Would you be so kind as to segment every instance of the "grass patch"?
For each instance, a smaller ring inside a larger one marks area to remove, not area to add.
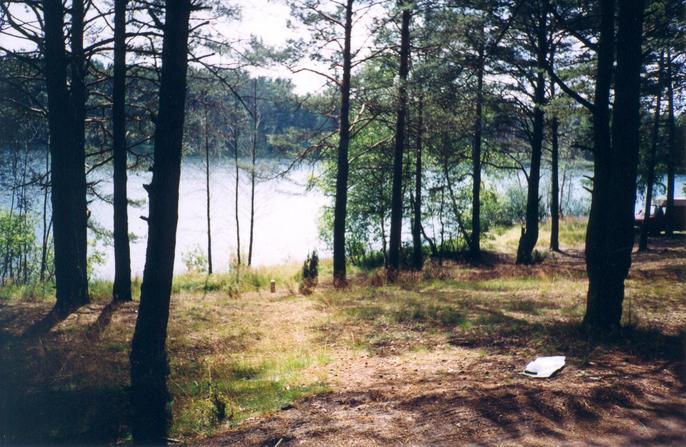
[[[171,365],[170,383],[174,384],[172,389],[174,418],[172,434],[185,439],[208,435],[236,424],[248,417],[265,412],[275,411],[300,397],[327,390],[324,378],[308,371],[326,363],[330,360],[324,348],[313,343],[298,315],[307,316],[315,321],[320,316],[315,310],[303,311],[303,300],[276,298],[270,295],[233,299],[220,292],[206,294],[199,300],[197,295],[182,293],[174,302],[169,338]]]
[[[248,270],[241,276],[190,274],[175,278],[167,343],[170,365],[169,386],[173,416],[171,436],[188,443],[235,426],[247,418],[279,410],[300,397],[328,391],[328,370],[336,371],[338,382],[346,368],[323,368],[327,363],[366,360],[387,366],[406,357],[477,356],[487,362],[494,353],[518,368],[522,359],[545,353],[561,353],[583,365],[593,352],[586,337],[580,334],[579,326],[585,307],[587,280],[580,275],[569,274],[569,265],[547,261],[533,269],[504,263],[486,266],[445,263],[439,275],[408,272],[399,285],[371,285],[365,278],[356,278],[348,289],[334,290],[325,282],[311,296],[284,295],[297,286],[298,265]],[[19,288],[0,289],[7,297],[0,305],[0,383],[10,405],[0,405],[0,431],[6,443],[48,444],[53,443],[112,444],[130,441],[127,427],[128,397],[128,356],[139,303],[126,303],[117,308],[96,339],[86,337],[112,293],[109,282],[92,283],[93,304],[83,307],[39,341],[19,338],[21,331],[51,308],[50,298],[21,301]],[[627,338],[601,348],[647,358],[680,359],[684,349],[675,342],[686,321],[686,284],[677,280],[684,267],[683,247],[671,247],[636,257],[626,288],[624,314]],[[275,278],[279,294],[262,293]],[[322,277],[330,277],[330,262],[322,262]],[[567,261],[581,267],[582,258],[566,257]],[[367,359],[371,356],[397,356],[390,359]]]
[[[436,304],[429,303],[429,304],[413,300],[402,304],[393,313],[394,320],[398,323],[414,323],[432,326],[439,326],[452,327],[464,323],[466,319],[463,313],[453,306]]]
[[[170,365],[168,384],[172,399],[173,418],[171,436],[188,440],[212,434],[238,423],[248,417],[277,410],[303,396],[328,390],[324,373],[319,372],[318,367],[331,361],[326,347],[316,344],[304,321],[316,323],[321,316],[311,303],[298,298],[286,299],[267,294],[234,299],[220,292],[197,294],[182,293],[172,297],[167,346]],[[83,308],[39,341],[27,341],[17,337],[27,325],[18,319],[29,310],[34,319],[49,310],[51,303],[32,304],[17,302],[0,308],[0,321],[12,321],[12,327],[5,326],[5,331],[16,328],[16,337],[8,332],[0,333],[3,343],[0,353],[0,375],[7,402],[21,402],[21,414],[5,418],[5,408],[1,407],[0,422],[13,421],[11,426],[0,426],[5,441],[13,443],[25,440],[35,444],[42,444],[74,440],[87,444],[107,444],[126,440],[129,435],[127,426],[129,366],[128,356],[137,314],[137,303],[128,303],[118,308],[98,338],[89,338],[85,335],[105,304],[92,304]],[[117,395],[117,415],[104,416],[114,404],[98,398],[102,389]],[[58,394],[63,401],[50,404],[74,409],[67,420],[45,403]],[[99,431],[94,416],[111,424]],[[89,421],[92,431],[78,421]]]
[[[55,289],[53,283],[35,283],[33,284],[7,284],[0,287],[0,301],[29,301],[36,302],[54,300]]]
[[[487,232],[484,238],[483,245],[484,249],[499,252],[515,254],[516,252],[521,232],[520,226],[512,227],[497,227],[493,228]],[[585,238],[587,222],[587,218],[579,218],[573,217],[561,219],[559,229],[559,241],[562,249],[583,249]],[[539,235],[537,244],[535,248],[542,252],[547,251],[550,245],[551,229],[551,222],[547,221],[539,224]]]
[[[325,362],[325,357],[304,352],[298,352],[270,358],[254,358],[250,360],[235,360],[219,357],[211,359],[212,364],[206,362],[206,377],[200,380],[188,381],[175,392],[176,397],[173,404],[174,411],[178,416],[174,419],[173,434],[184,438],[211,434],[220,429],[234,426],[246,418],[262,413],[277,410],[306,395],[327,391],[327,386],[321,381],[305,382],[300,374],[303,369]]]
[[[540,304],[532,300],[522,300],[520,301],[512,301],[507,303],[502,307],[506,310],[514,312],[518,312],[527,314],[532,315],[541,315],[541,308]]]
[[[296,263],[280,266],[242,267],[239,272],[221,273],[209,275],[198,272],[191,272],[175,276],[172,287],[173,293],[187,292],[192,293],[203,293],[220,292],[232,297],[236,297],[242,293],[261,291],[269,289],[271,280],[276,280],[277,290],[284,290],[291,294],[297,293],[300,268]]]
[[[543,321],[554,319],[569,321],[578,319],[577,310],[582,308],[584,296],[578,292],[585,287],[584,280],[551,275],[529,275],[525,276],[505,276],[480,280],[432,280],[421,282],[413,290],[402,286],[366,287],[354,287],[322,296],[319,301],[334,315],[321,329],[325,342],[345,345],[357,349],[361,348],[373,353],[412,352],[416,350],[433,349],[456,339],[494,337],[497,333],[534,335]]]

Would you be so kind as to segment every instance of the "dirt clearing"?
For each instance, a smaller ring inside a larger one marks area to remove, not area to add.
[[[398,288],[319,293],[320,305],[334,316],[322,329],[322,340],[335,352],[332,362],[324,367],[332,392],[305,398],[273,414],[249,420],[235,430],[197,443],[204,445],[353,445],[357,446],[497,444],[502,445],[684,445],[686,441],[686,396],[684,392],[684,329],[686,325],[686,289],[680,279],[686,271],[686,249],[680,244],[664,244],[649,253],[636,255],[628,285],[624,320],[631,326],[619,337],[596,345],[576,328],[584,309],[585,285],[583,260],[579,252],[552,255],[543,265],[520,269],[498,256],[490,265],[475,267],[457,266],[448,279],[426,280],[415,286],[414,277]],[[519,374],[526,363],[539,355],[567,355],[567,366],[551,379],[530,379]]]

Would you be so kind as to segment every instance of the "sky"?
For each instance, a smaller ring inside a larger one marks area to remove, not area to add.
[[[307,36],[308,30],[302,28],[296,29],[289,27],[290,9],[285,0],[226,0],[226,5],[237,6],[241,10],[240,18],[231,20],[214,17],[205,28],[211,32],[220,34],[227,42],[248,42],[253,35],[262,41],[266,46],[283,47],[289,39]],[[263,76],[289,78],[293,81],[296,93],[305,94],[320,91],[326,84],[324,77],[314,73],[303,71],[294,74],[283,66],[245,68],[254,75]],[[353,52],[356,48],[364,47],[359,56],[368,55],[371,35],[369,30],[374,16],[385,12],[382,1],[371,2],[372,7],[362,7],[362,13],[357,9],[353,19],[357,22],[353,28],[352,43]],[[0,47],[16,50],[34,47],[32,43],[22,39],[14,38],[5,34],[0,34]],[[9,7],[16,17],[25,22],[35,24],[35,16],[18,2]],[[90,35],[90,39],[102,39],[111,34],[110,28],[105,27]],[[326,66],[314,64],[310,61],[303,61],[302,65],[323,72],[328,71]],[[94,4],[99,6],[99,10],[107,10],[110,3],[104,0],[95,0]],[[91,7],[90,14],[97,14],[97,10]],[[196,23],[203,18],[195,14]],[[215,60],[221,63],[221,55]],[[111,62],[111,56],[106,62]]]
[[[241,7],[241,16],[240,20],[221,25],[220,30],[225,37],[232,40],[236,38],[247,41],[253,35],[261,39],[266,45],[280,47],[290,38],[297,38],[299,35],[297,31],[288,28],[287,24],[290,14],[290,8],[282,1],[276,0],[239,0],[235,2]],[[293,74],[284,67],[271,67],[250,70],[255,74],[273,77],[287,77],[293,80],[295,87],[296,93],[303,94],[315,92],[321,89],[325,83],[322,77],[312,73],[304,72]]]
[[[282,47],[288,39],[300,37],[304,32],[287,27],[290,16],[290,9],[283,0],[237,0],[231,3],[239,5],[241,12],[240,19],[214,25],[215,29],[221,33],[227,40],[232,41],[238,40],[248,42],[251,36],[255,36],[263,41],[267,46]],[[294,84],[296,93],[301,94],[312,93],[321,90],[325,83],[325,79],[313,73],[303,72],[294,74],[284,67],[271,66],[273,67],[247,68],[251,73],[261,76],[290,78]]]
[[[284,0],[236,0],[232,3],[239,5],[241,9],[241,17],[239,23],[234,22],[219,25],[219,30],[229,41],[236,38],[248,40],[252,34],[262,39],[264,43],[271,46],[282,47],[289,38],[305,37],[307,31],[303,29],[295,29],[287,27],[290,16],[290,9]],[[309,72],[300,72],[294,75],[284,67],[270,67],[252,71],[260,75],[286,77],[293,79],[296,93],[303,94],[319,91],[326,83],[322,76]],[[371,18],[384,11],[383,2],[376,2],[371,9],[364,9],[365,13],[359,16],[357,10],[354,16],[355,23],[352,35],[352,50],[369,45]],[[325,66],[317,66],[318,71],[327,71]],[[368,54],[368,49],[362,49],[361,56]],[[306,64],[313,64],[309,60]]]
[[[283,0],[235,0],[229,4],[239,5],[241,12],[240,20],[226,21],[220,21],[212,24],[214,30],[219,32],[230,41],[248,41],[253,34],[268,45],[278,47],[284,45],[288,39],[296,37],[304,32],[291,29],[287,25],[290,14],[289,8]],[[301,94],[313,92],[320,90],[324,84],[323,78],[315,74],[303,72],[294,75],[284,67],[249,68],[252,73],[263,76],[291,78],[295,85],[296,92]],[[15,50],[33,46],[25,40],[13,38],[3,34],[0,38],[0,46]],[[32,14],[24,12],[21,6],[15,5],[12,9],[16,16],[24,20],[33,20]]]

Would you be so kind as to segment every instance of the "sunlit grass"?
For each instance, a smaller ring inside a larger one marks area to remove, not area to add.
[[[168,386],[172,400],[171,436],[186,439],[209,435],[232,426],[251,416],[277,410],[303,396],[328,390],[327,377],[316,368],[332,361],[327,347],[318,344],[308,324],[317,325],[322,316],[308,300],[267,293],[247,293],[237,299],[217,290],[210,293],[179,293],[172,297],[167,347],[170,364]],[[137,302],[120,306],[113,314],[112,319],[96,339],[86,335],[104,308],[104,303],[86,306],[59,325],[53,333],[36,346],[24,345],[21,340],[4,345],[2,375],[16,391],[39,393],[32,402],[51,398],[53,390],[65,393],[64,400],[74,399],[87,405],[88,413],[101,418],[107,403],[89,399],[94,390],[107,389],[126,405],[129,379],[129,354],[137,313]],[[41,416],[42,424],[33,433],[43,439],[69,439],[82,431],[90,436],[113,436],[90,432],[100,430],[95,426],[83,428],[79,420],[65,420],[56,415]],[[0,317],[14,322],[18,331],[27,326],[12,317],[11,308],[1,309]],[[16,429],[25,433],[32,428],[27,426]],[[51,303],[40,304],[44,313]]]
[[[398,286],[354,287],[346,291],[329,293],[317,297],[332,315],[322,328],[327,341],[373,352],[390,349],[400,352],[437,348],[448,343],[451,338],[486,332],[491,333],[524,329],[531,331],[541,324],[554,324],[557,320],[572,323],[578,319],[578,311],[582,308],[585,296],[580,291],[586,287],[583,279],[551,275],[547,276],[504,276],[491,279],[460,280],[460,279],[421,281],[414,290]]]
[[[300,264],[286,264],[284,265],[251,267],[243,266],[228,273],[217,273],[210,275],[199,272],[191,272],[175,276],[173,283],[173,293],[188,292],[206,293],[211,292],[221,292],[231,296],[236,296],[242,293],[268,290],[272,280],[276,280],[276,285],[279,290],[292,294],[297,293],[300,270]]]
[[[211,434],[219,429],[232,426],[253,415],[276,410],[303,396],[327,390],[326,385],[320,380],[305,380],[301,375],[301,371],[311,366],[326,363],[327,357],[323,355],[314,355],[308,352],[300,351],[275,356],[255,355],[249,358],[232,359],[232,357],[219,355],[206,357],[204,364],[206,371],[205,377],[190,381],[186,380],[171,391],[175,396],[173,405],[176,415],[173,427],[173,433],[185,437]],[[180,372],[176,369],[171,376]]]
[[[7,284],[0,287],[0,301],[44,301],[54,299],[54,284],[50,283],[34,283],[30,284]]]
[[[207,435],[234,425],[253,415],[278,409],[302,396],[327,390],[324,377],[307,371],[314,367],[328,363],[330,359],[324,347],[315,345],[297,314],[308,315],[314,322],[319,316],[317,311],[304,309],[301,299],[276,298],[269,294],[232,298],[219,291],[201,296],[183,293],[173,303],[169,336],[169,347],[171,362],[170,387],[173,397],[174,422],[171,433],[184,438]]]
[[[221,292],[229,296],[237,296],[243,293],[268,291],[272,280],[276,281],[277,290],[291,294],[297,293],[301,266],[297,264],[287,264],[275,266],[243,267],[234,272],[209,275],[201,272],[189,272],[174,276],[172,288],[172,293],[180,293],[184,292],[199,293]],[[25,284],[10,284],[0,287],[0,300],[41,301],[47,301],[54,300],[54,283],[48,282],[41,284],[37,283]],[[108,303],[112,298],[113,282],[109,280],[96,278],[89,281],[89,296],[94,303]],[[132,278],[131,287],[133,300],[138,300],[140,296],[141,278],[137,276]]]
[[[509,228],[501,227],[497,227],[490,230],[484,237],[483,247],[488,250],[505,253],[515,254],[521,233],[521,226],[517,225]],[[583,248],[585,238],[587,218],[565,218],[560,220],[559,241],[561,250],[572,249],[577,250]],[[536,249],[543,252],[550,248],[551,224],[549,220],[539,225],[539,234]]]
[[[581,358],[586,355],[586,339],[577,332],[585,310],[587,285],[581,258],[558,255],[535,267],[518,267],[508,260],[485,266],[463,263],[427,264],[423,272],[402,272],[397,285],[385,284],[383,272],[351,272],[351,287],[337,291],[330,286],[331,262],[320,263],[320,286],[306,298],[297,294],[300,266],[296,264],[244,270],[240,278],[230,274],[186,274],[175,278],[167,342],[170,363],[169,386],[173,416],[170,436],[188,443],[233,427],[248,418],[279,410],[302,397],[335,389],[337,381],[326,374],[341,358],[377,356],[433,355],[437,351],[483,356],[495,354],[529,357],[545,352],[562,352]],[[8,336],[0,366],[11,390],[18,390],[18,401],[34,392],[37,408],[27,404],[25,414],[40,415],[41,427],[34,428],[33,415],[24,431],[49,430],[43,439],[72,439],[85,433],[112,429],[108,439],[126,441],[128,435],[121,415],[128,411],[128,357],[139,303],[128,303],[115,310],[112,319],[96,339],[86,335],[111,297],[111,283],[92,282],[93,304],[83,307],[34,346]],[[686,319],[686,284],[675,280],[686,272],[682,258],[667,258],[657,251],[639,256],[626,283],[623,324],[644,332],[679,334]],[[9,301],[0,306],[1,335],[17,333],[50,309],[50,301]],[[64,402],[64,408],[85,404],[89,417],[79,420],[40,410],[51,405],[56,392]],[[568,243],[583,233],[583,223],[570,223],[566,231]],[[91,425],[117,410],[110,428]],[[576,263],[577,271],[570,273],[567,265],[556,264],[561,260]],[[269,281],[277,282],[277,294],[269,293]]]

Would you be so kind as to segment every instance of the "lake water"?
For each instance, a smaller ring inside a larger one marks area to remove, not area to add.
[[[302,262],[309,251],[316,248],[322,256],[331,255],[319,239],[319,220],[323,207],[331,202],[318,190],[307,190],[305,183],[310,175],[316,175],[312,168],[301,167],[294,170],[285,178],[258,182],[256,187],[253,265],[270,265],[288,262]],[[184,254],[199,249],[205,254],[207,241],[205,181],[205,161],[196,157],[186,157],[183,164],[180,187],[179,216],[175,262],[175,273],[185,272]],[[216,272],[228,271],[230,260],[236,253],[234,201],[235,197],[235,166],[232,159],[213,160],[210,172],[211,190],[213,267]],[[139,238],[131,244],[131,266],[133,275],[142,275],[145,259],[147,223],[138,216],[147,215],[147,204],[139,208],[129,207],[129,230]],[[250,191],[249,172],[241,171],[239,175],[239,207],[242,260],[246,262],[249,235]],[[590,195],[582,186],[583,177],[591,172],[581,168],[569,171],[571,182],[566,198],[577,203],[590,200]],[[151,173],[138,171],[130,173],[128,185],[130,199],[146,201],[147,195],[142,185],[150,181]],[[96,200],[91,206],[92,218],[108,229],[112,229],[112,205]],[[111,279],[114,274],[113,248],[100,245],[100,249],[105,253],[105,263],[95,268],[96,277]],[[498,191],[505,185],[526,185],[524,179],[513,175],[496,182]],[[111,173],[103,169],[100,190],[107,195],[112,193]],[[549,176],[544,172],[541,182],[541,194],[546,204],[549,196]],[[285,164],[261,163],[260,171],[273,173],[283,169]],[[677,183],[677,197],[683,197],[683,187],[686,183],[686,176],[679,176]],[[637,210],[642,208],[643,198],[642,194],[637,201]],[[409,227],[405,237],[409,239]]]
[[[320,191],[306,189],[305,184],[308,178],[317,172],[310,167],[297,167],[286,176],[270,180],[258,180],[256,185],[253,265],[267,265],[288,262],[302,262],[310,250],[316,249],[326,257],[327,253],[319,238],[319,217],[328,200]],[[206,255],[207,243],[205,173],[204,160],[197,157],[184,157],[181,173],[178,228],[174,270],[177,274],[185,271],[184,254],[200,250]],[[230,258],[235,258],[236,247],[235,198],[235,166],[233,160],[218,159],[212,161],[210,172],[213,266],[216,272],[228,271]],[[147,194],[142,185],[150,182],[151,172],[138,170],[128,172],[128,196],[135,202],[142,202],[142,206],[129,205],[129,232],[136,236],[131,243],[131,266],[133,275],[142,276],[145,260],[147,223],[139,217],[148,215]],[[239,176],[239,216],[240,220],[242,261],[247,262],[250,218],[250,180],[248,171],[241,169]],[[93,197],[89,207],[91,214],[91,221],[111,232],[113,226],[112,205]],[[112,279],[114,275],[114,259],[112,246],[97,241],[95,248],[102,253],[103,263],[95,266],[93,274],[95,278]],[[103,167],[89,177],[89,181],[97,181],[97,192],[102,197],[112,196],[111,168]],[[282,163],[263,161],[258,163],[260,176],[272,176],[287,167]],[[38,213],[42,208],[43,193],[39,187],[29,187],[29,193],[33,212]],[[12,154],[8,151],[0,151],[0,167],[5,178],[12,173]],[[44,153],[32,152],[30,165],[36,173],[44,172]],[[12,192],[5,187],[0,193],[0,207],[9,208]],[[247,167],[247,161],[243,160],[239,164]],[[42,228],[39,224],[37,234],[41,234]]]
[[[288,176],[275,179],[258,181],[255,196],[255,222],[253,256],[253,265],[267,265],[288,262],[302,262],[309,251],[316,248],[323,257],[330,255],[319,239],[319,220],[323,209],[331,201],[318,190],[308,190],[305,186],[307,179],[318,172],[315,168],[307,166],[293,169]],[[185,272],[184,255],[194,251],[206,252],[207,240],[204,160],[196,157],[186,157],[183,162],[180,187],[179,216],[175,262],[175,273]],[[236,248],[234,204],[235,167],[231,159],[213,160],[210,172],[211,188],[213,263],[215,272],[228,271],[230,259],[235,256]],[[142,276],[145,259],[147,223],[139,217],[148,214],[147,195],[142,185],[150,181],[151,173],[144,171],[130,171],[128,181],[128,192],[131,199],[144,203],[142,207],[129,206],[129,231],[137,236],[131,244],[132,275]],[[248,254],[250,207],[250,184],[248,171],[241,170],[239,188],[239,210],[242,252]],[[583,176],[591,173],[584,167],[569,171],[572,180],[566,187],[565,199],[579,203],[590,201],[590,195],[583,187]],[[108,230],[112,230],[112,208],[110,204],[96,199],[90,203],[91,219]],[[94,277],[112,280],[114,272],[113,248],[98,242],[97,249],[103,253],[103,263],[94,267]],[[521,174],[512,173],[506,176],[490,177],[486,175],[484,180],[494,185],[500,193],[511,187],[525,187],[526,182]],[[108,196],[112,193],[111,170],[102,167],[90,181],[99,180],[98,190],[101,195]],[[265,175],[277,173],[287,165],[273,162],[260,162],[260,171]],[[549,175],[544,171],[541,183],[541,196],[546,204],[549,196]],[[34,211],[41,210],[42,194],[40,188],[31,188]],[[686,176],[677,176],[677,197],[684,197],[683,189],[686,184]],[[10,166],[7,151],[0,151],[0,159],[6,175]],[[0,197],[0,206],[8,207],[11,193],[5,189]],[[38,172],[42,171],[42,155],[36,151],[33,165]],[[643,201],[640,194],[636,208],[641,210]],[[665,196],[658,190],[657,199]],[[405,236],[409,241],[409,225]]]
[[[253,265],[267,265],[288,262],[301,262],[313,248],[327,254],[320,242],[318,224],[321,211],[328,201],[323,194],[315,190],[307,190],[304,184],[313,171],[307,168],[297,168],[286,177],[268,181],[258,180],[255,195],[255,218],[253,252]],[[198,250],[206,254],[207,242],[205,167],[203,159],[189,157],[184,160],[181,173],[178,228],[175,262],[175,273],[185,272],[184,254]],[[232,161],[224,159],[212,161],[210,173],[213,267],[216,272],[228,271],[230,259],[236,255],[235,193],[235,166]],[[133,275],[142,275],[145,259],[147,223],[139,217],[148,213],[147,204],[141,207],[129,207],[129,230],[139,238],[131,244],[131,266]],[[240,221],[242,261],[246,263],[249,241],[250,209],[250,180],[248,172],[242,170],[239,174],[239,217]],[[151,172],[134,172],[129,174],[128,188],[130,199],[147,201],[147,194],[142,185],[150,181]],[[99,200],[91,205],[92,217],[108,229],[112,228],[112,207]],[[103,265],[97,267],[96,276],[110,279],[114,272],[114,260],[109,247],[100,247],[108,253]],[[108,177],[100,187],[105,194],[111,194],[112,184]],[[273,174],[285,166],[272,164],[265,169]],[[264,163],[260,171],[265,172]]]

